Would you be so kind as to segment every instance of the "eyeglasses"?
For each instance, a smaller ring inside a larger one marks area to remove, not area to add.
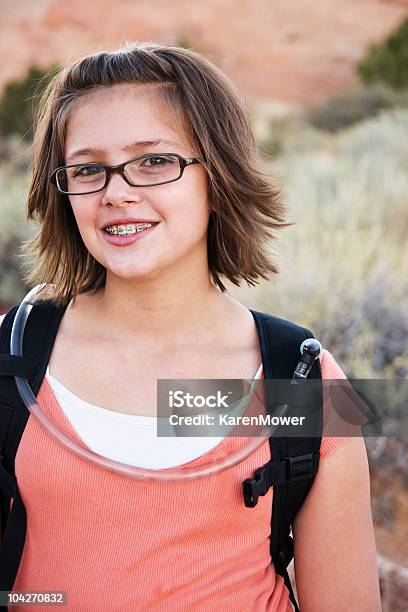
[[[163,154],[147,154],[118,165],[110,166],[94,163],[76,164],[58,167],[53,172],[50,177],[50,181],[54,184],[59,192],[66,195],[83,195],[100,191],[106,187],[112,174],[119,173],[128,184],[135,187],[142,187],[159,185],[173,182],[178,180],[182,177],[185,167],[191,164],[201,163],[197,158],[186,159],[175,153],[165,153]]]

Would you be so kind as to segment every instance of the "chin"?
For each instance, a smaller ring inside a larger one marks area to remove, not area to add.
[[[108,267],[106,271],[119,279],[131,281],[144,280],[152,279],[158,274],[158,270],[150,267],[140,267],[136,268],[134,267]]]

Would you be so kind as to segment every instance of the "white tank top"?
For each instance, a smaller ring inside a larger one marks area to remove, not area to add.
[[[101,455],[126,464],[148,469],[162,469],[179,466],[195,459],[209,451],[220,443],[225,436],[217,437],[213,436],[199,437],[157,437],[157,418],[153,416],[143,416],[120,413],[86,402],[74,394],[49,373],[47,366],[46,377],[60,407],[73,428],[85,444],[95,452]],[[261,379],[262,374],[262,363],[256,373],[253,380]],[[242,402],[237,408],[242,413]],[[236,409],[232,408],[231,413]]]

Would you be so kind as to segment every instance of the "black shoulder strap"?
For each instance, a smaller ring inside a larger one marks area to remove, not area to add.
[[[270,546],[271,557],[277,573],[283,576],[290,593],[292,602],[298,610],[287,571],[287,567],[293,557],[293,540],[290,535],[291,526],[296,515],[308,493],[318,470],[319,465],[323,410],[323,397],[320,389],[318,401],[321,408],[313,417],[315,421],[313,431],[320,432],[320,437],[307,437],[301,438],[272,436],[269,440],[271,451],[271,461],[256,471],[253,479],[247,479],[244,483],[244,499],[247,506],[255,506],[259,495],[264,495],[272,485],[274,487],[272,511]],[[299,348],[304,339],[314,337],[310,331],[278,317],[251,310],[257,326],[264,369],[264,379],[291,379],[300,356]],[[316,359],[308,378],[321,379],[320,361]]]
[[[0,540],[0,591],[11,591],[15,581],[24,546],[26,531],[26,514],[15,477],[15,458],[18,446],[29,417],[29,412],[20,397],[13,376],[19,376],[27,378],[34,394],[38,394],[52,350],[59,324],[67,306],[57,306],[51,301],[39,301],[32,308],[27,321],[23,342],[23,357],[10,356],[10,341],[12,325],[19,305],[14,306],[7,314],[0,329],[0,499],[1,519]]]

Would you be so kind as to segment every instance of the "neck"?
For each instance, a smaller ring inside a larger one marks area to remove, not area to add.
[[[190,343],[208,335],[228,303],[232,300],[211,284],[208,271],[186,274],[185,270],[179,275],[172,270],[171,274],[161,274],[160,278],[129,280],[107,273],[106,286],[98,297],[98,318],[105,328],[119,338],[128,339],[134,338],[163,343],[170,342],[176,339],[182,342],[184,337]]]

